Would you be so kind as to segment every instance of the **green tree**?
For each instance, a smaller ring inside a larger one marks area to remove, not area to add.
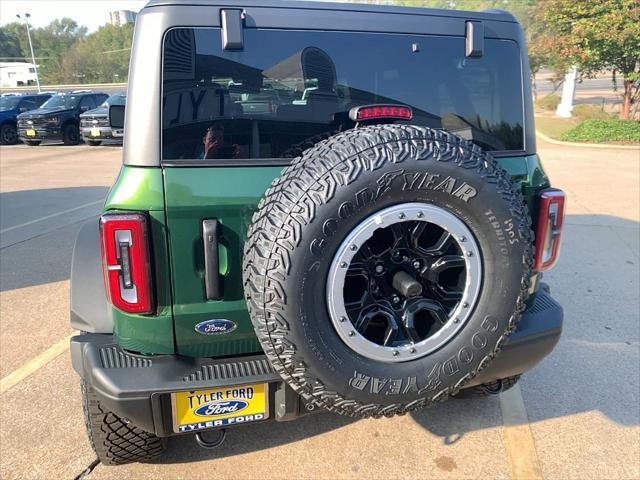
[[[36,29],[32,33],[32,39],[36,57],[47,57],[40,65],[40,73],[43,79],[43,83],[54,84],[63,83],[62,64],[67,53],[74,43],[86,36],[87,28],[83,26],[79,26],[75,21],[69,18],[55,19],[45,27]]]
[[[32,28],[31,36],[39,74],[43,84],[53,84],[62,82],[62,61],[73,44],[86,35],[87,28],[79,25],[73,20],[69,18],[55,19],[47,26],[40,28]],[[0,57],[10,58],[12,60],[31,62],[31,57],[25,23],[21,22],[13,22],[0,27]]]
[[[539,7],[544,27],[538,41],[538,50],[555,52],[556,63],[564,66],[577,65],[583,75],[590,76],[606,70],[610,70],[623,77],[623,101],[620,113],[621,118],[626,119],[630,118],[633,106],[637,103],[640,95],[640,3],[636,0],[608,0],[588,1],[562,0],[540,0]]]
[[[66,82],[80,79],[84,83],[126,81],[128,74],[128,68],[133,32],[133,24],[126,24],[122,26],[107,25],[100,27],[97,31],[82,38],[75,42],[65,57],[62,64],[62,74]]]
[[[18,22],[13,22],[0,27],[0,58],[10,60],[21,61],[26,60],[28,49],[28,43],[25,25]]]

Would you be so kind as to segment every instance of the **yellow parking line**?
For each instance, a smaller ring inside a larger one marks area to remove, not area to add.
[[[512,480],[542,480],[543,478],[535,445],[521,391],[520,386],[516,384],[515,386],[499,395],[503,421],[503,434],[508,457]]]
[[[19,383],[57,357],[69,348],[70,338],[77,333],[74,333],[61,340],[40,354],[0,380],[0,394],[4,393]]]

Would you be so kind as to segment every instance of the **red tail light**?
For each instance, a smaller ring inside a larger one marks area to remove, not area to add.
[[[110,301],[115,307],[129,313],[146,314],[154,312],[154,305],[148,237],[148,222],[146,216],[140,213],[111,213],[100,216],[100,234],[104,277],[106,290]]]
[[[350,110],[349,116],[352,120],[357,122],[376,119],[391,119],[410,120],[412,117],[412,110],[410,107],[401,105],[368,105],[366,106],[355,107]]]
[[[549,269],[554,265],[558,258],[560,249],[561,235],[564,218],[565,192],[557,189],[546,189],[540,195],[538,217],[538,222],[536,231],[535,254],[535,260],[534,269],[538,271],[544,271]]]

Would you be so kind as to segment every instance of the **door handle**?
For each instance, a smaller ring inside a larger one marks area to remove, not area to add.
[[[205,276],[205,288],[207,300],[218,300],[222,299],[222,284],[219,271],[219,259],[218,246],[219,236],[218,219],[206,219],[202,221],[202,226],[204,246]]]

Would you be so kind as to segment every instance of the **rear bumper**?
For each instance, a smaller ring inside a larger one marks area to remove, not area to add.
[[[145,430],[160,436],[169,436],[175,434],[173,429],[170,392],[176,392],[247,384],[270,383],[269,418],[281,421],[294,419],[305,412],[303,401],[281,380],[264,355],[256,355],[216,360],[169,355],[157,356],[145,356],[132,354],[124,351],[118,346],[114,337],[106,334],[84,334],[71,338],[72,363],[75,370],[95,391],[101,403],[107,408]],[[523,315],[516,332],[512,334],[498,357],[470,383],[468,387],[523,373],[534,367],[553,350],[561,334],[563,318],[562,307],[545,291],[541,289]]]

